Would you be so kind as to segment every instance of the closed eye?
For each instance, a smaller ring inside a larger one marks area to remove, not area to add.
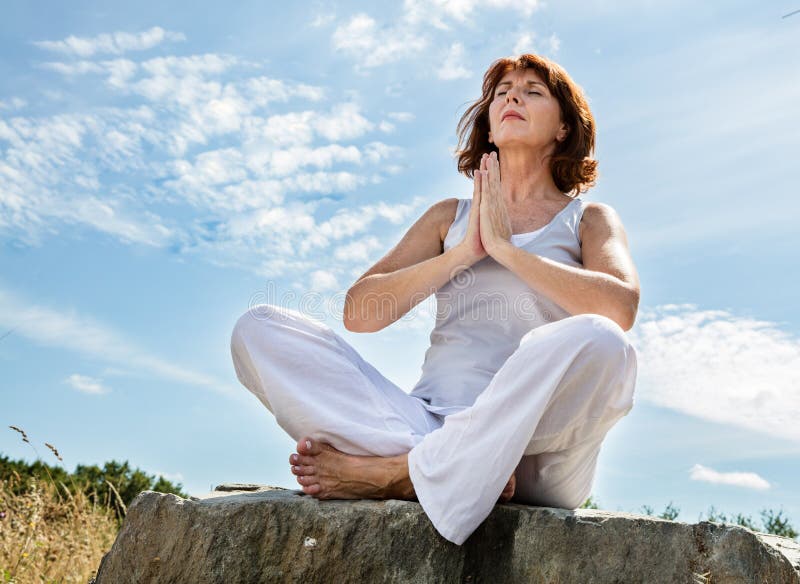
[[[527,93],[532,93],[540,95],[542,95],[540,92],[536,91],[531,91]],[[498,91],[497,96],[505,94],[507,92],[499,92]]]

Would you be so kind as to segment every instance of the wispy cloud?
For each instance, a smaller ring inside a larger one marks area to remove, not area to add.
[[[512,50],[515,55],[526,53],[543,54],[549,55],[553,57],[558,53],[560,46],[560,39],[555,33],[551,33],[548,37],[539,39],[535,32],[525,32],[520,35]]]
[[[5,110],[9,111],[18,110],[23,108],[27,105],[27,101],[21,98],[17,97],[11,97],[4,100],[0,100],[0,110]]]
[[[794,422],[800,417],[800,340],[779,328],[776,323],[736,315],[724,310],[702,310],[693,304],[665,305],[641,311],[637,325],[629,333],[639,355],[640,372],[636,392],[649,402],[707,420],[729,424],[781,438],[800,442],[800,426]]]
[[[476,16],[476,12],[489,9],[500,10],[511,10],[526,18],[531,16],[534,12],[543,8],[546,4],[538,0],[404,0],[403,7],[403,17],[408,23],[416,25],[429,24],[439,29],[448,30],[454,22],[463,24],[468,22]]]
[[[357,72],[366,73],[372,68],[405,60],[422,58],[427,54],[445,54],[444,67],[439,59],[435,74],[442,80],[452,80],[470,77],[473,73],[463,64],[469,62],[462,43],[456,40],[448,39],[445,33],[452,35],[458,28],[465,27],[477,32],[476,20],[479,13],[494,10],[512,11],[524,18],[528,18],[535,12],[543,8],[545,4],[539,0],[488,0],[481,2],[474,0],[405,0],[397,17],[385,18],[386,22],[382,22],[366,12],[358,12],[336,27],[331,36],[332,45],[334,49],[352,58]],[[553,35],[545,42],[552,53],[558,50],[558,39]]]
[[[362,234],[375,221],[403,222],[426,200],[416,196],[412,205],[380,203],[352,209],[359,216],[357,229],[347,228],[346,216],[324,216],[323,206],[338,194],[355,192],[380,182],[402,169],[403,148],[370,138],[369,133],[393,131],[392,123],[371,121],[352,92],[344,102],[331,97],[330,90],[291,79],[275,79],[263,74],[261,64],[248,62],[234,55],[208,53],[184,56],[159,56],[139,61],[124,58],[40,63],[41,68],[67,77],[88,76],[84,87],[127,99],[128,107],[95,107],[90,111],[0,118],[0,147],[5,146],[0,163],[0,234],[12,235],[18,245],[39,245],[68,226],[102,232],[133,245],[147,245],[198,256],[215,265],[233,266],[269,277],[305,273],[324,256],[310,263],[306,254],[325,252],[331,264],[327,269],[336,278],[350,270],[355,257],[335,253],[339,243],[359,245]],[[90,56],[103,51],[88,48],[87,38],[63,43],[77,56]],[[399,122],[414,119],[409,112],[392,112],[389,117]],[[132,47],[136,44],[110,34],[100,39],[117,38],[115,47]],[[2,101],[11,108],[22,104],[12,98]]]
[[[72,374],[64,381],[69,385],[80,392],[95,395],[101,395],[110,393],[110,389],[103,385],[102,380],[96,379],[88,376],[77,374]]]
[[[103,33],[93,37],[83,37],[69,36],[63,40],[53,41],[34,41],[33,44],[43,49],[80,57],[90,57],[96,54],[120,54],[130,51],[140,51],[152,48],[165,42],[174,42],[185,41],[187,37],[182,33],[165,30],[157,25],[147,30],[136,33],[121,31],[110,33]]]
[[[466,78],[473,76],[473,72],[463,65],[467,61],[463,44],[459,42],[455,42],[449,47],[443,60],[443,64],[437,73],[438,78],[444,80],[450,80]]]
[[[750,472],[720,472],[708,467],[699,464],[695,464],[690,471],[690,480],[718,484],[729,485],[756,490],[768,490],[770,487],[770,483],[756,473]]]
[[[332,35],[332,44],[334,49],[350,56],[357,60],[357,71],[399,61],[418,54],[429,46],[429,40],[407,26],[402,25],[389,28],[380,26],[372,17],[364,13],[354,15],[344,24],[337,26]]]
[[[157,470],[151,471],[146,471],[147,473],[156,477],[161,477],[174,483],[179,482],[181,483],[185,481],[184,475],[180,472],[170,473]]]
[[[130,374],[141,372],[167,380],[199,386],[230,395],[238,392],[226,384],[210,376],[176,364],[153,355],[141,348],[110,327],[88,316],[77,314],[74,310],[56,309],[24,301],[6,290],[0,289],[0,327],[14,328],[14,332],[39,345],[55,347],[96,359],[100,359]],[[87,376],[74,374],[67,379],[68,383],[80,391],[91,393],[101,393],[104,389],[99,381]]]

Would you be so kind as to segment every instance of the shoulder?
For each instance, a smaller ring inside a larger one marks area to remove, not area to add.
[[[623,230],[622,221],[615,209],[607,203],[591,201],[585,204],[579,228],[579,236],[582,241],[595,236],[607,237],[615,233]]]
[[[459,199],[455,197],[450,197],[441,200],[435,203],[429,208],[428,213],[431,217],[431,220],[435,223],[439,230],[441,242],[445,239],[450,226],[455,219],[458,207]]]

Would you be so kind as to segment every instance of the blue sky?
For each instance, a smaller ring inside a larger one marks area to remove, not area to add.
[[[611,204],[623,220],[643,287],[637,324],[629,333],[640,355],[636,408],[607,435],[593,494],[605,509],[638,512],[645,503],[660,512],[670,501],[681,509],[680,520],[694,521],[712,505],[730,514],[780,508],[800,528],[800,318],[795,307],[798,296],[797,160],[800,143],[800,18],[798,2],[759,3],[470,1],[406,2],[402,3],[196,3],[69,3],[14,2],[0,25],[0,338],[3,454],[33,460],[33,453],[7,425],[23,427],[47,461],[56,463],[42,442],[56,444],[68,469],[115,458],[182,483],[188,492],[200,495],[221,482],[257,482],[299,489],[286,461],[294,446],[264,407],[236,380],[229,352],[230,329],[253,300],[283,303],[327,322],[383,373],[409,392],[418,377],[435,311],[432,296],[388,329],[374,334],[349,333],[340,323],[342,296],[355,279],[390,249],[428,206],[443,197],[471,197],[471,182],[457,173],[453,155],[458,117],[479,94],[482,74],[495,58],[534,51],[557,60],[586,91],[597,122],[600,181],[584,198]]]

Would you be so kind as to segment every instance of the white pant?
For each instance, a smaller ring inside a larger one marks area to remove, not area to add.
[[[237,377],[274,415],[278,424],[296,441],[308,435],[353,455],[393,456],[408,453],[409,475],[419,502],[437,531],[446,539],[460,546],[491,512],[513,471],[516,475],[515,503],[577,509],[591,493],[600,446],[608,430],[633,407],[637,365],[636,352],[621,327],[609,318],[594,314],[580,314],[545,324],[529,331],[472,406],[447,416],[429,412],[421,400],[406,393],[363,359],[350,344],[325,324],[286,307],[265,304],[254,307],[239,318],[232,333],[231,350]]]

